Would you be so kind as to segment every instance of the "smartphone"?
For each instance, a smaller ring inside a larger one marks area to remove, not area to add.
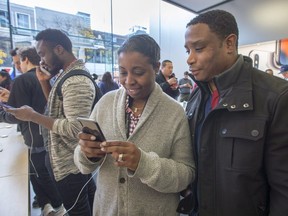
[[[7,108],[8,109],[13,108],[15,108],[5,103],[1,102],[0,103],[0,107]]]
[[[45,74],[49,76],[51,75],[49,71],[42,66],[40,64],[40,70]]]
[[[106,140],[102,131],[98,123],[90,119],[86,118],[78,117],[77,119],[81,124],[83,128],[82,129],[83,132],[86,133],[91,134],[95,136],[96,136],[96,141],[102,142]]]

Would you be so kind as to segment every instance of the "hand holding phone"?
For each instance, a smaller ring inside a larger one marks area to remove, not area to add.
[[[47,76],[51,76],[50,72],[41,65],[40,66],[40,71],[47,75]]]
[[[15,108],[5,103],[1,102],[0,103],[0,107],[8,109]]]
[[[82,132],[90,134],[95,136],[96,137],[96,141],[103,142],[106,140],[98,123],[90,119],[78,117],[77,120],[79,120],[83,128],[82,127]]]

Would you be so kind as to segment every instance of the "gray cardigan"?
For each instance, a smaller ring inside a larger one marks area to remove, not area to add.
[[[177,215],[176,210],[180,197],[179,192],[187,187],[194,177],[195,166],[192,154],[190,134],[187,120],[183,108],[174,100],[164,93],[157,83],[147,102],[140,119],[132,135],[127,140],[125,125],[125,107],[126,91],[122,88],[116,91],[107,93],[96,105],[90,117],[98,122],[107,140],[114,140],[129,141],[134,143],[141,149],[141,156],[137,170],[133,173],[129,172],[126,168],[119,168],[114,165],[114,159],[108,154],[104,159],[97,163],[90,162],[81,151],[79,146],[75,149],[74,160],[76,165],[82,173],[90,173],[100,167],[97,179],[97,188],[94,201],[93,216],[100,216],[127,215],[131,216],[140,215],[156,216],[163,215],[168,216]]]

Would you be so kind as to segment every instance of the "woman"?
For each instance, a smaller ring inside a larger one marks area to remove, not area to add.
[[[83,133],[79,134],[79,146],[75,149],[74,160],[79,169],[84,173],[91,173],[100,167],[97,179],[97,188],[94,201],[93,216],[130,215],[163,215],[168,216],[177,215],[176,210],[180,197],[179,192],[187,187],[194,177],[195,166],[193,161],[189,129],[183,108],[175,101],[163,92],[159,85],[155,83],[155,76],[159,69],[160,49],[157,43],[148,35],[134,35],[125,41],[118,51],[118,58],[120,82],[124,88],[107,93],[95,106],[90,118],[98,122],[106,138],[106,142],[97,142],[95,136]]]
[[[102,80],[99,84],[99,89],[100,87],[102,94],[103,92],[103,95],[110,91],[118,89],[119,87],[117,83],[113,81],[112,77],[110,72],[105,72],[103,75]]]

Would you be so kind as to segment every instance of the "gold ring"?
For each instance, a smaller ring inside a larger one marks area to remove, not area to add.
[[[116,161],[120,162],[124,162],[123,159],[123,154],[119,154],[118,160]]]

